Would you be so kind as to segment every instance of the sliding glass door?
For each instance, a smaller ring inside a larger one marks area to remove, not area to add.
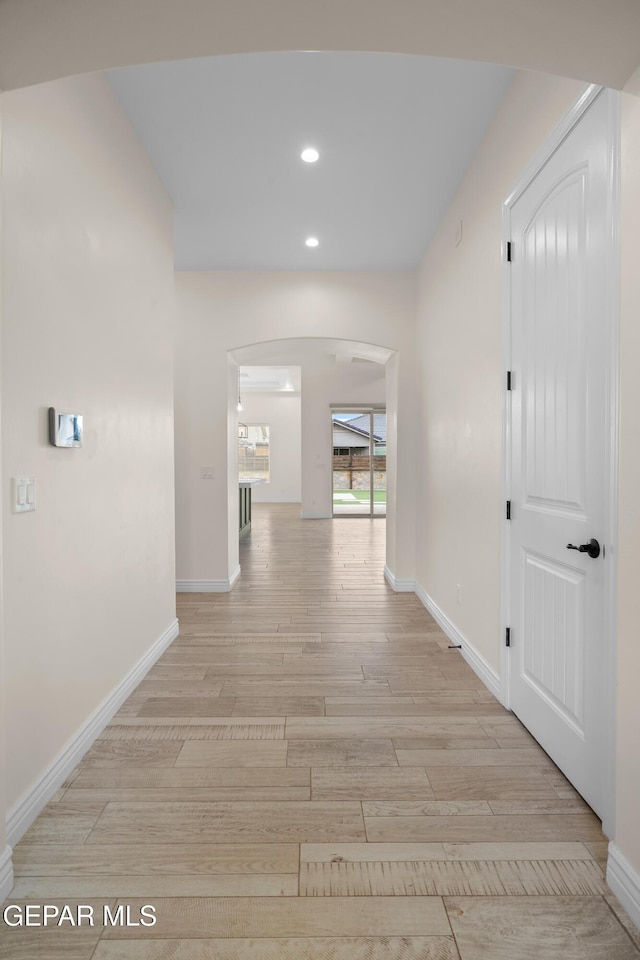
[[[333,516],[384,516],[386,512],[386,412],[382,409],[332,410],[332,488]]]

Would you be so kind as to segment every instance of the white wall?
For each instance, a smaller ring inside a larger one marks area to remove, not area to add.
[[[252,502],[301,502],[301,398],[299,393],[265,393],[257,392],[246,392],[242,399],[243,409],[238,419],[247,424],[266,423],[270,425],[270,481],[252,489]]]
[[[3,95],[3,226],[4,304],[2,355],[2,418],[7,776],[7,805],[15,810],[73,736],[175,619],[174,590],[172,364],[172,215],[169,201],[103,77],[93,76],[66,80]],[[85,443],[80,450],[55,449],[47,444],[48,405],[85,415]],[[10,501],[9,479],[34,474],[37,484],[37,511],[21,515],[6,512]]]
[[[2,580],[3,562],[2,535],[2,513],[0,509],[0,717],[2,721],[0,725],[0,771],[6,771],[5,725],[5,675],[4,652],[4,622]],[[0,779],[0,898],[4,899],[9,894],[13,881],[13,872],[11,860],[11,849],[6,842],[6,791],[4,772]],[[3,298],[2,283],[3,278],[2,259],[2,236],[3,228],[2,205],[2,195],[0,190],[0,333],[2,329]],[[0,158],[2,150],[2,124],[3,96],[0,90]],[[0,477],[2,468],[2,454],[0,445]],[[0,368],[1,370],[2,346],[0,338]],[[1,416],[2,398],[0,392],[0,418]]]
[[[634,917],[636,924],[640,924],[640,832],[639,825],[640,803],[640,699],[638,695],[638,679],[640,675],[640,592],[638,588],[640,577],[639,547],[640,541],[640,511],[638,501],[640,481],[640,327],[638,320],[640,313],[640,167],[640,98],[624,94],[621,106],[621,281],[620,354],[621,361],[619,503],[618,583],[617,624],[618,628],[616,790],[616,846],[636,873],[636,899]]]
[[[220,451],[228,447],[227,421],[229,389],[226,352],[248,345],[289,338],[316,337],[343,339],[376,344],[398,351],[402,385],[399,403],[409,430],[414,431],[416,409],[412,394],[415,389],[415,282],[411,271],[364,273],[342,272],[238,272],[176,273],[177,332],[176,363],[176,505],[177,577],[185,581],[227,582],[237,563],[237,536],[225,505],[238,495],[224,465],[219,466],[213,481],[200,479],[200,466],[219,462]],[[303,465],[303,514],[327,516],[330,508],[330,421],[321,414],[327,442],[312,453],[307,479]],[[415,474],[409,456],[398,490],[397,524],[407,531],[397,557],[399,576],[413,576],[413,517],[404,517],[413,507]],[[308,427],[303,400],[303,438]],[[343,403],[346,398],[337,396],[334,402]]]
[[[418,332],[423,437],[419,467],[421,490],[416,568],[418,582],[497,674],[500,666],[500,523],[503,507],[501,500],[501,399],[503,390],[501,367],[501,205],[524,166],[584,88],[579,83],[533,74],[518,74],[421,264],[420,274]],[[456,226],[463,220],[463,243],[455,247]],[[461,585],[462,604],[456,603],[456,583]]]

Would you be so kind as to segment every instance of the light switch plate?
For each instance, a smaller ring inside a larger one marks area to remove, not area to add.
[[[21,513],[35,511],[36,507],[35,477],[22,477],[20,478],[12,478],[11,486],[12,506],[13,513]]]
[[[203,465],[200,469],[201,471],[200,476],[201,474],[201,479],[214,480],[214,470],[213,466],[209,465]]]

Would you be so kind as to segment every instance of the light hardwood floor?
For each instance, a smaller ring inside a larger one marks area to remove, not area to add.
[[[93,903],[95,927],[0,928],[0,955],[9,960],[439,960],[640,960],[640,939],[603,881],[606,844],[599,822],[528,733],[485,689],[413,594],[394,594],[383,579],[385,521],[341,518],[331,521],[301,521],[295,505],[254,506],[253,532],[241,544],[242,577],[230,595],[179,595],[180,635],[119,712],[15,850],[16,885],[10,903]],[[102,905],[129,904],[132,922],[144,903],[156,906],[156,926],[102,926]]]

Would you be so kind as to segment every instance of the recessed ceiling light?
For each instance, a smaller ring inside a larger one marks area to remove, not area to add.
[[[312,147],[308,147],[303,150],[301,154],[301,158],[304,162],[308,163],[312,163],[316,162],[319,158],[319,153],[316,149]]]
[[[318,246],[319,244],[319,240],[315,237],[308,237],[305,242],[306,246],[309,247],[313,248]]]

